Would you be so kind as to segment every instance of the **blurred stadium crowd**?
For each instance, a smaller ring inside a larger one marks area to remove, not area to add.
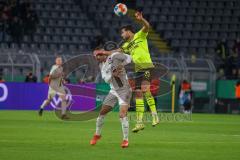
[[[1,1],[0,4],[0,18],[1,36],[0,38],[3,43],[5,39],[4,35],[10,35],[12,39],[12,42],[16,42],[16,43],[20,44],[22,40],[24,35],[32,35],[36,30],[37,25],[39,21],[36,12],[32,9],[31,8],[31,4],[29,1],[25,1],[21,2],[18,0],[9,0],[5,1]]]
[[[152,55],[159,58],[164,57],[177,57],[190,58],[193,60],[197,58],[207,58],[213,60],[218,74],[217,79],[236,79],[240,77],[240,2],[237,0],[150,0],[146,1],[138,0],[133,0],[129,1],[123,0],[102,0],[100,4],[98,0],[0,0],[0,54],[5,55],[6,53],[15,55],[28,54],[37,54],[40,58],[42,76],[46,76],[50,67],[53,62],[54,55],[59,54],[70,56],[86,53],[90,53],[91,49],[98,43],[103,43],[110,40],[117,42],[121,40],[118,29],[125,24],[133,24],[137,30],[138,26],[129,16],[117,17],[113,12],[113,6],[117,3],[121,2],[126,3],[129,9],[139,8],[143,11],[144,15],[149,21],[157,35],[149,34],[149,44]],[[20,70],[14,71],[14,75],[28,75],[33,70],[18,69]],[[0,75],[4,77],[9,74],[10,70],[6,66],[0,68]],[[4,63],[9,63],[7,59]],[[20,62],[25,62],[25,59]]]

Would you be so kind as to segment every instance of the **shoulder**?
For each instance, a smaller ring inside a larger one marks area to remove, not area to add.
[[[126,47],[129,43],[130,42],[126,41],[122,44],[122,47]]]
[[[59,67],[56,65],[52,65],[52,67],[50,68],[55,69]]]
[[[120,54],[123,54],[120,52],[115,52],[110,56],[113,57],[114,57]]]
[[[122,59],[122,56],[123,58],[125,54],[121,52],[114,52],[111,56],[112,61],[113,60],[116,59],[120,59],[118,58]]]
[[[141,30],[139,30],[136,34],[135,32],[134,38],[140,38],[138,37],[146,38],[148,34],[148,32],[144,32],[142,28]]]
[[[52,65],[51,70],[52,73],[56,68],[56,66],[54,65]]]

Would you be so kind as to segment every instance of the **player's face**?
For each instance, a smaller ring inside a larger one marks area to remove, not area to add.
[[[130,31],[128,31],[123,28],[121,31],[121,36],[124,40],[128,40],[130,37]]]
[[[56,57],[56,65],[62,65],[62,58],[58,57],[57,59]]]
[[[100,62],[104,62],[106,60],[107,56],[105,55],[97,55],[96,58],[97,61]]]

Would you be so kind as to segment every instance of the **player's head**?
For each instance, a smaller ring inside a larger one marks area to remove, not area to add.
[[[62,65],[62,57],[58,56],[57,56],[55,60],[56,65]]]
[[[127,25],[123,26],[120,28],[121,36],[124,40],[129,40],[134,34],[134,30],[132,26],[130,25]]]
[[[104,49],[103,47],[97,47],[93,50],[95,51],[93,52],[95,57],[98,62],[102,62],[106,61],[107,57],[108,56],[103,53]]]

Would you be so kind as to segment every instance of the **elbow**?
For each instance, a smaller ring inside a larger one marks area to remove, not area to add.
[[[144,25],[143,30],[144,32],[148,32],[150,28],[150,27],[149,23],[148,23]]]
[[[144,26],[146,29],[150,29],[150,23],[149,22],[145,20],[145,22]]]
[[[150,30],[148,29],[150,29],[150,25],[147,21],[145,28],[146,26],[146,29]]]

